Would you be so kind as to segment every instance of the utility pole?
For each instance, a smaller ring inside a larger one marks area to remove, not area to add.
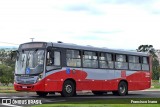
[[[30,38],[31,40],[32,43],[34,39],[34,38]]]

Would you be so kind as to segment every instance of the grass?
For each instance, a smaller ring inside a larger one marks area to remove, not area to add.
[[[0,86],[0,90],[14,90],[14,87],[12,86]]]
[[[13,86],[0,86],[0,93],[13,93],[18,91],[15,91]]]
[[[152,85],[150,86],[154,86],[150,89],[160,89],[160,85],[159,80],[152,80]]]
[[[136,107],[134,106],[139,107],[159,107],[160,105],[160,99],[158,98],[128,98],[120,99],[116,98],[118,99],[111,99],[113,98],[109,99],[95,100],[89,100],[77,101],[73,102],[75,101],[61,102],[56,102],[53,104],[45,104],[32,106],[35,107]],[[135,101],[144,101],[142,102],[147,101],[147,102],[150,101],[156,101],[156,103],[154,104],[150,103],[146,104],[147,103],[141,104],[143,103],[139,104],[133,104],[132,100]]]
[[[0,90],[0,93],[16,93],[18,91],[12,90]]]
[[[160,105],[158,104],[75,104],[77,105],[73,104],[44,104],[40,105],[32,106],[33,107],[159,107]]]

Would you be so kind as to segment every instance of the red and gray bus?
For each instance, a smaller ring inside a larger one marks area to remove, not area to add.
[[[76,91],[90,90],[96,95],[101,95],[108,92],[112,92],[114,95],[118,95],[123,96],[128,94],[128,91],[138,90],[142,90],[150,88],[151,84],[151,72],[152,68],[151,63],[151,56],[145,53],[135,52],[130,51],[116,50],[105,48],[101,48],[89,46],[82,46],[74,44],[70,44],[58,42],[59,43],[39,42],[31,42],[25,43],[20,45],[17,51],[16,63],[15,67],[14,88],[16,91],[20,91],[35,92],[40,96],[45,96],[50,93],[54,93],[57,92],[62,94],[60,95],[67,97],[76,95]]]

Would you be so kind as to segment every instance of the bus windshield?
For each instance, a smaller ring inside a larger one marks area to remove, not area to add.
[[[15,74],[28,74],[26,75],[33,74],[38,74],[43,72],[44,70],[44,59],[45,53],[44,55],[44,50],[40,50],[36,49],[34,50],[30,50],[19,52],[17,55],[17,57],[15,69]]]

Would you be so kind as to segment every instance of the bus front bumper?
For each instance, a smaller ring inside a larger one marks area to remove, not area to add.
[[[41,91],[45,91],[45,89],[44,82],[42,81],[40,82],[38,82],[34,84],[16,84],[18,83],[14,82],[14,89],[17,91],[28,91],[32,92]]]

